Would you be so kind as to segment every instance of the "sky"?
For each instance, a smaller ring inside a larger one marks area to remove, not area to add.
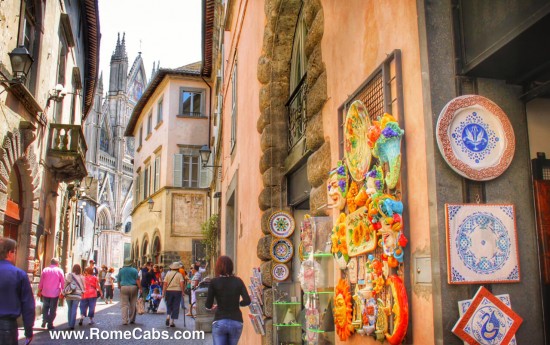
[[[160,68],[174,68],[201,60],[202,20],[202,9],[201,0],[99,0],[100,28],[101,35],[100,48],[100,69],[103,73],[104,85],[108,85],[110,58],[116,46],[117,33],[126,33],[126,48],[129,62],[128,73],[139,51],[141,50],[148,81],[149,81],[153,63],[160,61]]]

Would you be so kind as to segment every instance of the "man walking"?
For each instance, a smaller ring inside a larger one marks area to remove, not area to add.
[[[118,286],[120,292],[121,310],[123,325],[127,325],[129,321],[131,324],[135,323],[136,313],[136,305],[138,293],[138,286],[140,286],[140,281],[138,275],[138,271],[132,266],[132,260],[128,258],[124,262],[124,266],[119,271],[117,276]]]
[[[59,296],[64,286],[64,273],[59,267],[59,260],[56,258],[51,258],[51,265],[43,270],[38,288],[37,296],[42,297],[43,305],[42,328],[47,327],[49,330],[54,329],[53,322],[56,316],[56,313]]]
[[[0,290],[2,293],[2,303],[0,303],[0,344],[5,345],[18,345],[18,333],[17,318],[22,315],[26,338],[28,343],[33,339],[33,327],[35,316],[35,303],[33,294],[27,274],[22,270],[15,266],[16,248],[16,241],[11,239],[1,237],[0,242],[0,281]]]
[[[90,261],[89,259],[89,267],[92,267],[93,273],[94,276],[98,276],[98,272],[99,272],[97,267],[95,266],[95,262],[92,258]]]

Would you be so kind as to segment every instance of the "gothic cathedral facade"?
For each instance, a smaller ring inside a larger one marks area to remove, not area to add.
[[[94,232],[99,234],[94,239],[96,243],[93,257],[98,265],[105,265],[115,267],[121,267],[125,258],[130,256],[132,219],[131,215],[133,199],[133,168],[134,138],[123,137],[131,113],[147,84],[147,79],[141,52],[137,55],[128,73],[128,60],[125,43],[125,35],[121,40],[119,35],[115,49],[111,57],[108,90],[104,95],[103,86],[103,75],[101,75],[94,102],[94,107],[85,126],[85,134],[88,145],[87,160],[87,169],[89,173],[97,182],[97,188],[92,188],[91,195],[97,199]]]

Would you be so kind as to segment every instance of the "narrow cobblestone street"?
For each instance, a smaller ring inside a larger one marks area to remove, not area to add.
[[[34,336],[32,344],[54,344],[58,345],[71,344],[112,344],[114,340],[117,345],[136,344],[192,344],[201,345],[212,344],[212,338],[211,333],[204,333],[204,340],[201,333],[195,331],[195,322],[193,318],[187,316],[184,323],[184,313],[180,310],[179,318],[175,323],[175,328],[165,326],[165,314],[154,314],[148,313],[136,316],[136,324],[122,325],[119,301],[119,290],[115,289],[115,300],[113,304],[105,304],[100,298],[96,307],[95,325],[90,325],[87,318],[82,326],[75,325],[75,331],[71,331],[73,339],[67,339],[68,332],[60,332],[68,330],[66,304],[62,307],[58,307],[57,314],[54,324],[59,335],[58,339],[54,339],[51,333],[41,327],[42,319],[40,315],[36,318],[34,329]],[[21,327],[19,345],[24,345],[23,330]],[[77,340],[73,337],[78,334],[82,335],[83,339]],[[128,336],[124,337],[124,333],[128,331]],[[181,340],[175,339],[181,335]],[[81,315],[78,310],[77,318]],[[162,336],[169,339],[162,340]],[[148,339],[150,334],[152,338]]]

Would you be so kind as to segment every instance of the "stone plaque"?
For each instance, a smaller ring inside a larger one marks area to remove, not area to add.
[[[206,214],[206,206],[205,195],[189,193],[187,194],[174,194],[172,198],[172,235],[181,236],[201,236],[201,225],[205,222]]]

